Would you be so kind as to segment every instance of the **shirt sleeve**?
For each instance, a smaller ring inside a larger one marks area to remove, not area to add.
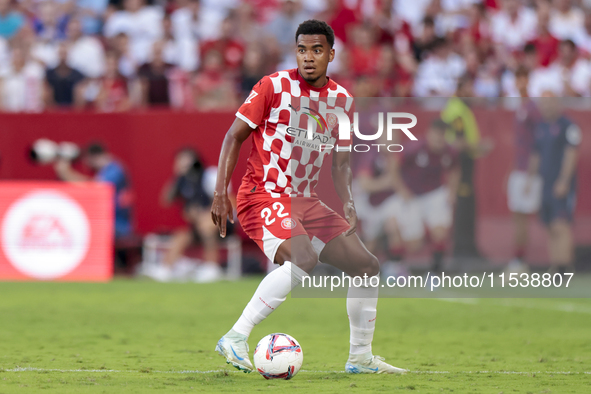
[[[259,81],[254,87],[245,101],[240,107],[236,113],[236,117],[247,123],[251,128],[256,129],[259,125],[263,123],[264,119],[269,115],[274,91],[272,81],[267,75]]]

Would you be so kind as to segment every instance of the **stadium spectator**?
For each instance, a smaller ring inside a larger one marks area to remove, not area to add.
[[[552,35],[561,40],[574,40],[583,28],[584,24],[584,13],[577,7],[573,4],[573,0],[553,0],[553,8],[550,17],[550,21],[549,28]]]
[[[575,44],[570,39],[560,42],[558,59],[548,67],[535,69],[530,80],[530,95],[533,97],[540,97],[544,91],[551,91],[558,96],[573,96],[588,95],[591,81],[591,73],[589,61],[579,57]]]
[[[253,43],[247,47],[243,61],[241,85],[241,95],[244,100],[246,98],[252,89],[259,80],[266,75],[267,70],[265,62],[264,48],[260,45]]]
[[[221,35],[219,39],[211,40],[204,42],[201,48],[201,56],[205,64],[205,59],[210,52],[214,51],[221,55],[223,63],[217,66],[222,67],[223,71],[228,71],[236,74],[242,64],[244,53],[244,47],[235,37],[236,32],[235,27],[236,16],[232,14],[224,19],[221,25]]]
[[[427,56],[428,52],[433,46],[436,42],[438,37],[436,33],[435,24],[434,20],[431,16],[427,16],[423,19],[420,31],[420,33],[414,38],[413,43],[413,50],[415,57],[418,62],[422,61]]]
[[[351,66],[352,66],[354,74],[358,76],[363,75],[373,75],[376,71],[376,59],[379,59],[380,55],[380,48],[376,42],[374,29],[370,26],[366,24],[353,26],[353,31],[350,48],[350,52],[352,60]]]
[[[515,75],[516,85],[521,98],[519,106],[515,112],[514,131],[515,150],[513,170],[509,177],[507,188],[508,206],[513,215],[515,233],[514,258],[508,263],[507,272],[527,272],[528,268],[525,260],[526,248],[528,244],[528,224],[530,216],[539,211],[542,194],[542,179],[536,174],[530,180],[528,171],[529,159],[533,151],[535,140],[535,132],[537,125],[541,120],[541,115],[536,101],[528,97],[528,83],[529,73],[526,68],[520,66]]]
[[[115,222],[115,237],[118,238],[126,237],[132,234],[133,230],[132,221],[132,210],[133,198],[129,178],[123,165],[109,153],[109,152],[101,143],[92,143],[86,147],[84,158],[85,164],[96,173],[92,178],[85,175],[74,169],[71,162],[65,159],[58,159],[54,166],[55,171],[59,178],[65,181],[70,182],[88,181],[92,179],[101,182],[106,182],[113,185],[115,192],[114,196]]]
[[[584,51],[586,56],[591,56],[591,9],[586,9],[585,12],[584,27],[578,31],[578,33],[573,40],[576,44],[578,48]]]
[[[543,0],[538,3],[537,12],[537,30],[535,38],[530,41],[535,47],[538,54],[539,66],[546,67],[554,61],[558,55],[558,48],[561,41],[552,34],[549,29],[550,17],[550,10],[549,3],[545,0]]]
[[[223,64],[223,58],[221,53],[215,50],[211,50],[206,53],[203,63],[203,70],[197,73],[193,82],[193,92],[196,108],[201,111],[218,110],[232,110],[236,108],[237,100],[234,81],[230,78],[228,78],[228,74],[220,71],[224,69]]]
[[[536,130],[535,150],[531,157],[529,171],[531,179],[539,172],[543,181],[543,187],[540,217],[548,229],[549,239],[548,245],[550,260],[552,264],[551,271],[563,274],[572,271],[574,258],[574,243],[572,231],[572,223],[576,197],[576,172],[578,153],[578,148],[582,139],[582,130],[565,115],[560,100],[556,99],[554,93],[546,90],[539,101],[543,118]]]
[[[276,40],[280,53],[280,62],[290,61],[295,47],[293,32],[297,30],[297,26],[306,19],[306,15],[301,9],[301,3],[297,0],[280,0],[281,3],[279,13],[267,24],[266,29],[274,38]]]
[[[175,38],[174,32],[170,15],[166,15],[163,20],[164,41],[163,54],[165,62],[179,67],[186,72],[191,72],[196,70],[199,65],[199,43],[197,39],[193,38]]]
[[[25,23],[25,17],[13,7],[11,0],[0,0],[0,37],[8,39],[12,38],[19,30]]]
[[[118,66],[118,70],[124,77],[132,79],[136,76],[137,70],[141,64],[134,54],[131,50],[129,38],[127,34],[123,33],[120,33],[111,40],[111,47],[114,53],[116,53],[118,60],[117,62]]]
[[[72,106],[75,102],[79,108],[83,105],[82,88],[80,84],[84,79],[84,75],[77,70],[69,66],[67,61],[68,55],[68,50],[66,44],[62,43],[59,47],[58,52],[59,62],[56,68],[46,69],[46,107],[58,106],[62,107],[67,106]]]
[[[167,281],[182,273],[184,269],[183,258],[186,249],[196,240],[200,240],[204,246],[203,259],[207,264],[219,265],[219,238],[215,226],[211,220],[209,211],[212,192],[215,185],[215,167],[207,168],[196,151],[192,148],[183,148],[175,156],[173,168],[174,178],[165,184],[161,196],[162,205],[169,206],[176,201],[183,203],[183,217],[188,224],[188,228],[175,232],[170,241],[170,246],[163,259],[163,266],[151,274],[159,280]]]
[[[69,19],[66,31],[66,42],[68,46],[68,65],[73,68],[79,70],[86,78],[98,78],[103,75],[105,68],[105,55],[103,46],[100,41],[96,37],[84,34],[80,20],[76,18]]]
[[[65,38],[69,15],[63,13],[63,9],[59,5],[59,4],[52,1],[43,1],[38,4],[36,15],[33,20],[32,23],[36,34],[40,39],[49,41],[62,40]]]
[[[511,52],[521,50],[528,41],[534,39],[536,33],[537,21],[537,17],[535,12],[529,8],[524,6],[520,0],[502,0],[502,9],[495,13],[491,18],[492,38],[497,47],[497,51],[502,52],[506,51]]]
[[[435,120],[428,129],[426,138],[421,142],[402,152],[397,158],[394,169],[393,184],[398,196],[396,204],[396,217],[402,238],[405,242],[406,248],[412,251],[419,249],[425,236],[425,227],[429,228],[429,235],[432,245],[432,253],[433,257],[431,270],[435,272],[442,272],[443,259],[450,228],[452,224],[453,208],[455,203],[460,176],[460,170],[457,152],[448,145],[445,139],[447,124],[440,120]]]
[[[0,109],[9,112],[40,112],[43,108],[43,91],[44,69],[39,63],[31,60],[29,55],[24,48],[18,46],[14,46],[11,52],[11,62],[0,67]]]
[[[255,9],[253,4],[248,1],[243,1],[239,3],[235,9],[235,20],[234,18],[236,36],[243,44],[260,41],[267,38],[267,33],[264,28],[257,19],[257,14],[261,14],[261,2],[255,5],[258,7]]]
[[[130,52],[133,58],[141,65],[149,60],[153,43],[157,40],[161,39],[163,35],[162,24],[163,13],[159,7],[146,5],[144,0],[124,0],[124,9],[113,13],[105,22],[104,29],[104,33],[107,38],[112,38],[121,33],[125,33],[129,38]]]
[[[539,62],[536,47],[531,42],[525,45],[518,63],[517,59],[513,59],[504,72],[501,77],[501,81],[503,96],[508,97],[525,97],[520,93],[520,89],[516,83],[516,75],[515,73],[518,68],[522,68],[528,75],[527,81],[529,90],[529,83],[530,73],[537,68]],[[529,92],[527,96],[530,96]]]
[[[427,97],[436,96],[449,97],[454,94],[459,77],[465,73],[465,62],[461,56],[451,50],[448,40],[444,38],[439,38],[433,44],[426,59],[419,65],[415,79],[414,90],[414,94],[419,97]]]
[[[78,9],[77,13],[80,19],[82,26],[82,30],[85,35],[95,35],[100,33],[104,21],[104,17],[107,11],[107,8],[109,4],[109,0],[78,0],[76,4]]]
[[[171,13],[170,17],[174,36],[176,40],[202,41],[215,39],[217,37],[223,17],[220,18],[221,13],[211,7],[208,7],[199,0],[176,0],[175,3],[178,8]]]
[[[98,111],[103,112],[123,112],[131,109],[131,101],[129,96],[127,82],[126,78],[121,75],[118,70],[118,60],[116,52],[108,52],[106,55],[106,67],[105,74],[100,82],[99,91],[96,100],[95,105]]]
[[[166,105],[170,104],[169,91],[169,77],[173,67],[173,64],[166,63],[163,54],[164,44],[161,40],[154,43],[152,51],[152,61],[141,66],[138,71],[138,75],[141,86],[141,97],[143,105]]]

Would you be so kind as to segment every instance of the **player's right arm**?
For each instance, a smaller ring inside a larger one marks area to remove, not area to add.
[[[239,118],[236,118],[225,136],[220,155],[218,164],[217,177],[211,211],[212,219],[218,228],[221,237],[225,237],[226,233],[226,217],[233,223],[233,208],[227,192],[229,184],[239,156],[241,147],[244,141],[249,137],[253,130],[247,123]]]
[[[223,143],[219,159],[216,184],[211,211],[212,219],[222,237],[226,237],[226,227],[227,217],[233,224],[233,208],[227,192],[239,155],[242,144],[250,135],[264,120],[269,114],[274,90],[273,85],[269,77],[263,77],[254,87],[249,95],[236,114],[236,119],[226,134]]]

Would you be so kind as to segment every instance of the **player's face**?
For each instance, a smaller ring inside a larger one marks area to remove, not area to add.
[[[299,73],[308,83],[315,87],[320,87],[327,83],[325,79],[328,65],[334,58],[335,49],[331,49],[325,35],[304,35],[302,34],[298,36],[297,43],[296,55]]]

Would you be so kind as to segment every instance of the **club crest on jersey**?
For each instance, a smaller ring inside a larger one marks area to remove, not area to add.
[[[336,115],[332,113],[328,113],[330,114],[327,114],[327,123],[329,128],[332,129],[338,124],[338,119]]]
[[[295,228],[296,226],[296,222],[290,218],[284,218],[281,223],[282,228],[286,230],[291,230]]]

